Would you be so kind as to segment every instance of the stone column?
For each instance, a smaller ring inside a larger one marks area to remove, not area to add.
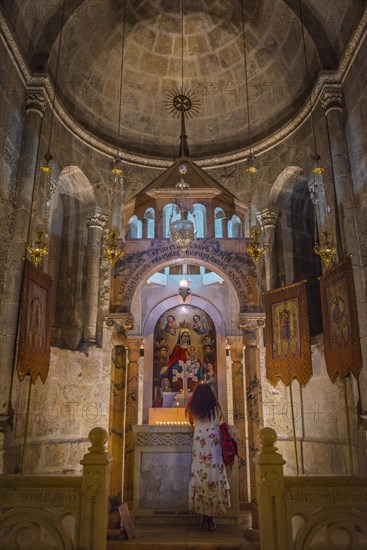
[[[239,325],[244,332],[245,356],[245,376],[247,407],[247,424],[249,455],[249,466],[251,497],[251,501],[253,504],[253,515],[252,520],[254,529],[258,527],[255,486],[256,488],[256,474],[253,459],[258,449],[258,436],[259,432],[263,427],[263,415],[262,394],[260,360],[260,344],[261,338],[260,331],[264,324],[265,315],[262,313],[242,313],[239,319]]]
[[[343,117],[342,96],[341,88],[333,88],[324,88],[321,101],[327,122],[327,126],[330,143],[330,149],[333,173],[334,190],[337,210],[336,214],[339,222],[341,234],[341,243],[338,243],[339,260],[342,260],[346,255],[351,254],[359,256],[356,228],[353,207],[353,189],[350,171]]]
[[[106,320],[106,327],[104,331],[103,344],[104,349],[111,348],[111,359],[112,363],[111,376],[109,420],[109,438],[108,445],[109,451],[113,459],[110,471],[109,521],[109,528],[114,529],[118,528],[120,523],[120,517],[118,511],[118,507],[126,498],[122,492],[123,486],[123,478],[125,463],[126,421],[125,422],[127,391],[126,381],[127,365],[127,333],[133,326],[133,319],[130,315],[110,314]]]
[[[100,274],[101,252],[103,236],[103,230],[107,223],[108,219],[107,215],[97,209],[85,219],[88,227],[87,260],[86,293],[86,302],[85,306],[86,310],[84,322],[83,341],[89,343],[96,343],[96,336],[100,279]]]
[[[234,423],[236,430],[236,438],[238,445],[238,456],[243,459],[247,456],[246,447],[245,402],[244,371],[243,373],[243,339],[241,335],[240,337],[227,337],[227,342],[230,347],[230,355],[232,363],[232,381],[233,411]],[[238,477],[239,499],[240,504],[249,500],[246,466],[239,459],[238,464]]]
[[[139,368],[140,348],[143,342],[143,337],[133,336],[127,338],[128,352],[128,359],[127,378],[126,382],[127,386],[126,407],[125,449],[124,487],[124,501],[128,501],[129,508],[133,506],[134,492],[134,470],[135,448],[135,437],[132,426],[138,423],[138,397],[139,375]]]
[[[365,303],[366,293],[366,281],[361,259],[361,238],[357,230],[354,208],[353,186],[351,177],[343,116],[342,95],[341,87],[335,86],[324,88],[321,102],[326,116],[334,180],[334,190],[337,209],[336,214],[340,229],[341,236],[337,242],[339,261],[351,253],[353,268],[355,289],[357,299],[358,315],[362,349],[363,365],[367,364],[367,312]],[[360,378],[362,409],[367,412],[367,370],[363,369]]]
[[[223,237],[221,238],[227,239],[228,237],[228,222],[226,217],[222,219],[222,233]]]
[[[275,238],[275,232],[276,224],[279,213],[279,209],[272,207],[274,208],[267,208],[258,213],[264,230],[264,236],[265,240],[268,245],[268,250],[264,257],[265,262],[266,290],[270,290],[276,288],[278,284],[278,276],[277,272],[278,268],[276,261]]]
[[[2,413],[4,404],[8,402],[11,379],[15,356],[15,342],[18,324],[18,318],[24,270],[25,249],[28,241],[35,182],[38,167],[37,162],[42,120],[46,106],[45,98],[42,91],[33,91],[26,94],[26,116],[24,125],[17,181],[17,195],[14,219],[11,233],[12,237],[9,247],[5,288],[4,292],[5,302],[3,306],[1,329],[1,361],[0,370],[2,374],[1,393],[1,411]]]

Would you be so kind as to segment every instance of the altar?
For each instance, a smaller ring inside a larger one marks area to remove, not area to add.
[[[164,425],[155,424],[151,425],[133,425],[135,436],[134,518],[136,523],[166,523],[168,518],[170,523],[197,523],[198,516],[187,510],[188,486],[190,477],[193,428],[191,425],[169,424]],[[226,523],[236,523],[238,516],[238,485],[237,460],[232,468],[226,468],[231,491],[231,499],[232,505],[225,515],[219,518],[219,522]],[[174,413],[178,412],[173,408]]]

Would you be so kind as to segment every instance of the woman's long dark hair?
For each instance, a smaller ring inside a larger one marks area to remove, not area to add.
[[[195,419],[204,420],[209,420],[214,419],[217,413],[221,412],[219,404],[209,384],[203,383],[199,383],[193,393],[186,406],[186,415],[191,414]]]

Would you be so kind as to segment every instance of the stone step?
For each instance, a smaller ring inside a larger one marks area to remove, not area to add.
[[[259,543],[256,541],[250,541],[245,538],[243,525],[231,525],[217,524],[215,531],[201,531],[198,526],[188,525],[137,525],[135,528],[135,537],[132,539],[112,540],[108,540],[107,545],[107,550],[170,550],[254,550],[259,550]]]

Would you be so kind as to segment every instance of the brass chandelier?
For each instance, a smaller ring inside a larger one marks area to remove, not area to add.
[[[327,269],[333,262],[333,257],[336,252],[336,247],[332,233],[327,231],[326,229],[321,232],[321,238],[319,238],[317,226],[317,206],[319,202],[320,196],[323,192],[323,186],[322,175],[325,169],[319,164],[321,157],[317,151],[317,147],[315,127],[313,115],[312,95],[310,91],[309,98],[310,112],[314,149],[314,153],[312,158],[313,164],[311,171],[313,175],[313,181],[309,186],[311,199],[314,207],[314,244],[313,249],[314,253],[318,255]],[[310,88],[310,81],[306,47],[304,29],[302,7],[300,0],[298,1],[301,26],[302,38],[306,73],[308,88]],[[329,207],[325,207],[325,221],[329,211]]]
[[[195,224],[187,218],[190,213],[194,216],[192,209],[191,202],[190,185],[185,181],[184,176],[187,171],[187,166],[182,162],[179,167],[179,171],[181,176],[180,181],[176,183],[176,189],[178,194],[173,203],[172,208],[169,227],[170,237],[171,242],[181,250],[185,251],[188,249],[195,239]],[[178,215],[178,218],[174,219],[174,215]]]
[[[122,164],[122,156],[120,151],[121,131],[122,94],[123,74],[124,52],[126,9],[126,0],[123,1],[123,24],[121,46],[120,76],[119,81],[119,106],[117,132],[117,148],[115,156],[113,158],[111,172],[113,176],[113,182],[114,190],[119,187],[121,210],[121,214],[123,229],[125,224],[124,215],[124,184]],[[119,241],[120,231],[117,226],[112,226],[108,230],[104,252],[112,268],[117,261],[125,255],[125,231],[123,230],[121,241]]]
[[[37,238],[35,242],[29,241],[26,247],[27,252],[29,253],[35,266],[38,267],[41,262],[43,257],[48,254],[48,229],[52,197],[56,189],[55,183],[52,179],[52,170],[50,163],[53,157],[50,151],[51,142],[55,110],[55,103],[58,87],[58,79],[63,29],[65,13],[65,6],[66,0],[64,0],[62,10],[60,26],[59,40],[56,63],[55,76],[55,82],[53,92],[50,125],[47,150],[40,168],[41,174],[45,179],[46,198],[43,225],[37,232]]]
[[[252,178],[257,172],[257,168],[255,162],[256,158],[252,150],[251,129],[251,124],[249,102],[248,77],[247,64],[247,58],[245,32],[244,11],[243,0],[241,0],[241,14],[242,24],[243,46],[244,67],[245,81],[246,108],[248,124],[249,156],[248,154],[245,170],[248,176],[249,190],[252,186]],[[268,249],[268,245],[264,241],[262,227],[255,222],[253,226],[252,221],[252,209],[250,204],[249,223],[249,234],[250,234],[247,247],[247,252],[255,264],[257,265],[261,257],[265,254]]]
[[[189,155],[185,125],[185,117],[192,117],[198,114],[200,102],[192,91],[184,88],[184,5],[183,0],[181,0],[181,89],[175,87],[166,94],[165,101],[167,110],[175,117],[180,117],[181,121],[181,129],[179,153],[181,157],[182,161],[178,169],[181,176],[175,187],[177,194],[172,206],[169,228],[170,241],[182,251],[186,251],[194,241],[196,236],[195,225],[195,213],[192,205],[190,187],[189,183],[185,181],[184,177],[187,172],[187,166],[183,161],[184,157]],[[189,214],[193,219],[189,219]]]

